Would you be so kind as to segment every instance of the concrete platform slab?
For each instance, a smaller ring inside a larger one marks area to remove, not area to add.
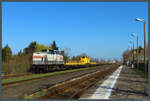
[[[112,89],[114,86],[116,82],[118,77],[119,77],[120,72],[123,66],[120,66],[119,68],[108,77],[107,78],[101,85],[97,84],[98,85],[100,86],[98,87],[97,88],[94,92],[89,94],[89,92],[83,95],[80,99],[109,99],[110,94],[111,96]],[[102,81],[98,82],[101,83],[101,82]]]
[[[87,90],[87,92],[83,94],[80,98],[81,99],[148,99],[148,79],[144,78],[141,74],[137,73],[134,69],[126,67],[127,66],[121,66],[113,73],[109,76],[105,78],[106,79],[100,81],[95,85]]]

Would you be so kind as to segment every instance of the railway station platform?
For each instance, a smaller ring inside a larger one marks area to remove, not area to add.
[[[120,66],[116,71],[109,76],[107,77],[103,80],[99,82],[94,86],[88,89],[86,93],[81,96],[80,99],[148,99],[148,79],[144,78],[141,74],[137,73],[133,68],[130,68],[126,66]]]

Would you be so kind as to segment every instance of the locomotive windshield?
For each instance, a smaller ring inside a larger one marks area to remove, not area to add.
[[[40,51],[42,52],[47,52],[47,49],[43,49],[43,50]]]
[[[49,50],[49,52],[47,53],[54,54],[55,54],[54,51],[55,50]]]
[[[45,50],[41,50],[41,52],[45,52],[49,54],[59,54],[61,53],[57,50],[53,50],[43,49]]]
[[[60,54],[60,52],[59,51],[55,51],[56,54]]]

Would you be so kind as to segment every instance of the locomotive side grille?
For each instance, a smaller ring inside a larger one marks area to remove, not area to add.
[[[48,62],[42,61],[33,61],[33,64],[40,65],[44,64],[42,65],[47,64],[49,65],[54,64],[63,64],[63,61],[46,61]]]

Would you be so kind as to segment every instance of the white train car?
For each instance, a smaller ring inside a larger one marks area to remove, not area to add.
[[[32,62],[33,62],[31,67],[30,69],[34,71],[36,70],[37,71],[47,71],[52,69],[50,68],[57,67],[55,66],[60,67],[63,65],[63,57],[58,50],[50,50],[46,49],[44,50],[43,50],[39,52],[35,52],[33,53]]]
[[[43,50],[40,52],[34,52],[33,55],[33,59],[32,57],[33,61],[32,59],[34,65],[46,65],[59,64],[63,64],[63,57],[58,50]]]

